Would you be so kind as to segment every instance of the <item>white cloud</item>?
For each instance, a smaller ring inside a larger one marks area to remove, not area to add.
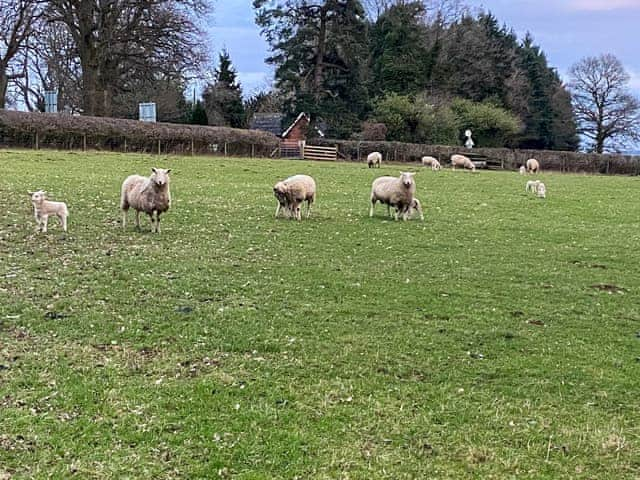
[[[622,9],[640,9],[640,0],[569,0],[569,7],[574,10],[599,11],[606,11]]]

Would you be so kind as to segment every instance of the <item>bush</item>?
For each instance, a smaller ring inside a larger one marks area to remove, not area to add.
[[[364,122],[362,128],[362,136],[363,140],[368,141],[384,141],[386,138],[388,129],[384,123],[380,123]]]
[[[86,139],[88,148],[150,152],[158,152],[158,143],[163,153],[183,153],[190,152],[193,146],[193,152],[223,152],[226,144],[226,152],[230,155],[245,155],[268,156],[279,144],[278,137],[262,131],[178,124],[152,123],[103,117],[75,116],[60,114],[32,113],[0,110],[0,144],[28,147],[33,147],[36,132],[40,146],[69,149],[80,148]]]
[[[511,139],[522,130],[523,126],[520,119],[506,110],[489,103],[478,103],[463,99],[454,99],[451,105],[451,109],[456,119],[458,131],[463,132],[467,129],[471,129],[476,146],[481,147],[502,147],[509,144]],[[462,136],[460,140],[465,139]]]

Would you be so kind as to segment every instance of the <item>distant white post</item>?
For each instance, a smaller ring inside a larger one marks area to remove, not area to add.
[[[147,103],[139,103],[139,120],[145,122],[156,122],[156,103],[151,102]]]
[[[475,144],[473,140],[472,139],[472,131],[469,129],[468,128],[465,132],[465,136],[467,140],[465,142],[465,147],[470,150],[474,147]]]

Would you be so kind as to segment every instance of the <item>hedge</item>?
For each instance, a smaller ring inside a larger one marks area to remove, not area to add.
[[[118,151],[188,154],[213,153],[241,156],[268,156],[279,146],[279,139],[273,135],[262,131],[191,125],[141,122],[134,120],[46,113],[37,113],[0,110],[0,145],[17,147],[40,148],[113,150]]]
[[[500,160],[505,169],[516,170],[530,158],[535,158],[540,160],[542,170],[550,170],[577,173],[590,173],[636,175],[640,175],[640,156],[613,154],[591,154],[574,152],[535,150],[518,150],[502,148],[474,148],[473,153],[485,156],[490,159]],[[451,155],[457,153],[464,154],[467,150],[463,147],[443,146],[380,141],[363,141],[320,139],[313,139],[307,143],[320,146],[337,146],[340,153],[341,158],[353,161],[366,161],[366,157],[369,153],[377,151],[383,154],[383,161],[404,162],[420,162],[423,156],[432,156],[438,158],[443,165],[448,164]]]

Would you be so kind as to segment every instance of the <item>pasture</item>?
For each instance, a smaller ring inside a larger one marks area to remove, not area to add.
[[[159,157],[138,155],[0,151],[0,478],[232,478],[236,479],[585,478],[638,478],[640,474],[640,276],[640,191],[637,178],[540,174],[548,188],[546,201],[524,193],[526,178],[511,172],[433,172],[416,166],[417,196],[425,209],[425,221],[390,222],[379,205],[375,218],[368,218],[370,184],[375,177],[410,168],[386,164],[375,170],[356,164],[248,159]],[[151,166],[172,168],[172,208],[162,219],[162,234],[151,234],[147,216],[140,231],[120,228],[119,185],[129,173],[149,174]],[[309,221],[273,220],[276,204],[271,188],[276,181],[295,173],[310,173],[318,182],[318,199]],[[47,234],[37,234],[27,191],[42,188],[69,205],[69,234],[64,234],[53,218]]]

